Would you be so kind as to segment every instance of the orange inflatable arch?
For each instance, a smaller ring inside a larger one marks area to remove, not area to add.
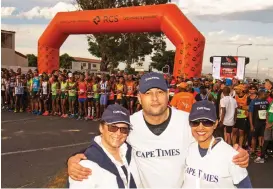
[[[64,12],[57,13],[41,36],[38,42],[38,69],[40,73],[44,72],[49,73],[59,68],[59,49],[63,43],[70,34],[83,34],[106,33],[118,33],[141,32],[164,32],[165,34],[176,47],[173,75],[175,76],[194,77],[201,77],[202,63],[205,44],[205,38],[186,17],[176,5],[172,4],[165,4],[163,5],[141,6],[133,7],[84,11]]]

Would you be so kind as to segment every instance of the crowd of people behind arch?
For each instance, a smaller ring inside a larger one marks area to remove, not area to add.
[[[1,87],[2,109],[8,111],[16,113],[21,112],[28,112],[36,115],[49,116],[59,116],[63,118],[74,118],[78,120],[92,120],[96,121],[100,119],[105,108],[111,104],[119,104],[127,108],[131,114],[142,109],[137,97],[139,86],[139,80],[144,73],[133,75],[122,72],[109,75],[78,72],[62,71],[56,70],[49,74],[39,74],[37,70],[30,70],[25,74],[21,73],[20,67],[16,72],[6,69],[2,69]],[[251,82],[241,81],[237,79],[220,79],[216,80],[204,78],[192,78],[186,79],[166,74],[164,76],[168,85],[170,98],[169,105],[180,110],[190,112],[193,103],[197,101],[208,100],[215,104],[220,123],[217,130],[218,134],[224,138],[229,144],[236,143],[238,140],[240,145],[248,149],[257,163],[263,163],[266,154],[263,151],[265,133],[268,141],[273,139],[268,138],[269,134],[265,132],[266,128],[272,127],[273,119],[273,109],[272,105],[273,93],[272,83],[269,79],[264,82]],[[272,137],[272,128],[270,137]],[[271,125],[267,124],[271,121]]]

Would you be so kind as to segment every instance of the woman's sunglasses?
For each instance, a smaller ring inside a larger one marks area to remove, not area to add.
[[[204,119],[199,119],[201,120],[191,121],[190,122],[190,126],[193,127],[198,127],[200,124],[201,122],[203,126],[206,127],[212,127],[213,126],[215,122],[214,122],[210,120]]]
[[[108,127],[108,131],[111,132],[118,132],[116,131],[120,130],[120,133],[125,134],[129,134],[130,128],[128,127],[119,127],[115,125],[111,124],[112,125],[107,125]]]

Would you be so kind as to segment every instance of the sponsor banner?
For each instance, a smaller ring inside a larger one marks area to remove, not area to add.
[[[237,74],[237,57],[236,59],[233,57],[221,57],[221,62],[220,73],[220,77],[223,78],[232,78],[236,76]]]
[[[244,79],[245,71],[245,63],[246,57],[222,56],[220,57],[213,57],[213,77],[214,79],[229,78],[236,78],[242,80]]]

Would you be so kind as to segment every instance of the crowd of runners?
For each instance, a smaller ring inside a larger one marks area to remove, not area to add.
[[[49,74],[44,73],[39,75],[38,70],[30,70],[24,75],[19,68],[16,72],[12,70],[2,69],[1,87],[2,109],[8,111],[16,113],[21,112],[28,112],[36,115],[49,116],[59,116],[63,118],[73,118],[79,120],[92,120],[96,121],[100,119],[106,107],[111,104],[120,104],[129,110],[130,115],[142,109],[138,99],[139,81],[143,73],[132,75],[122,72],[110,75],[104,74],[83,73],[77,72],[73,73],[65,70],[61,71],[57,70]],[[169,90],[169,105],[177,109],[190,112],[193,104],[197,101],[208,100],[215,104],[218,118],[220,121],[219,125],[215,133],[224,138],[227,143],[232,144],[238,143],[250,152],[251,156],[256,163],[264,163],[267,156],[265,152],[272,138],[273,118],[273,92],[272,83],[269,79],[263,82],[241,81],[234,79],[222,79],[216,80],[205,78],[195,78],[185,79],[181,77],[174,78],[172,75],[164,74]]]

